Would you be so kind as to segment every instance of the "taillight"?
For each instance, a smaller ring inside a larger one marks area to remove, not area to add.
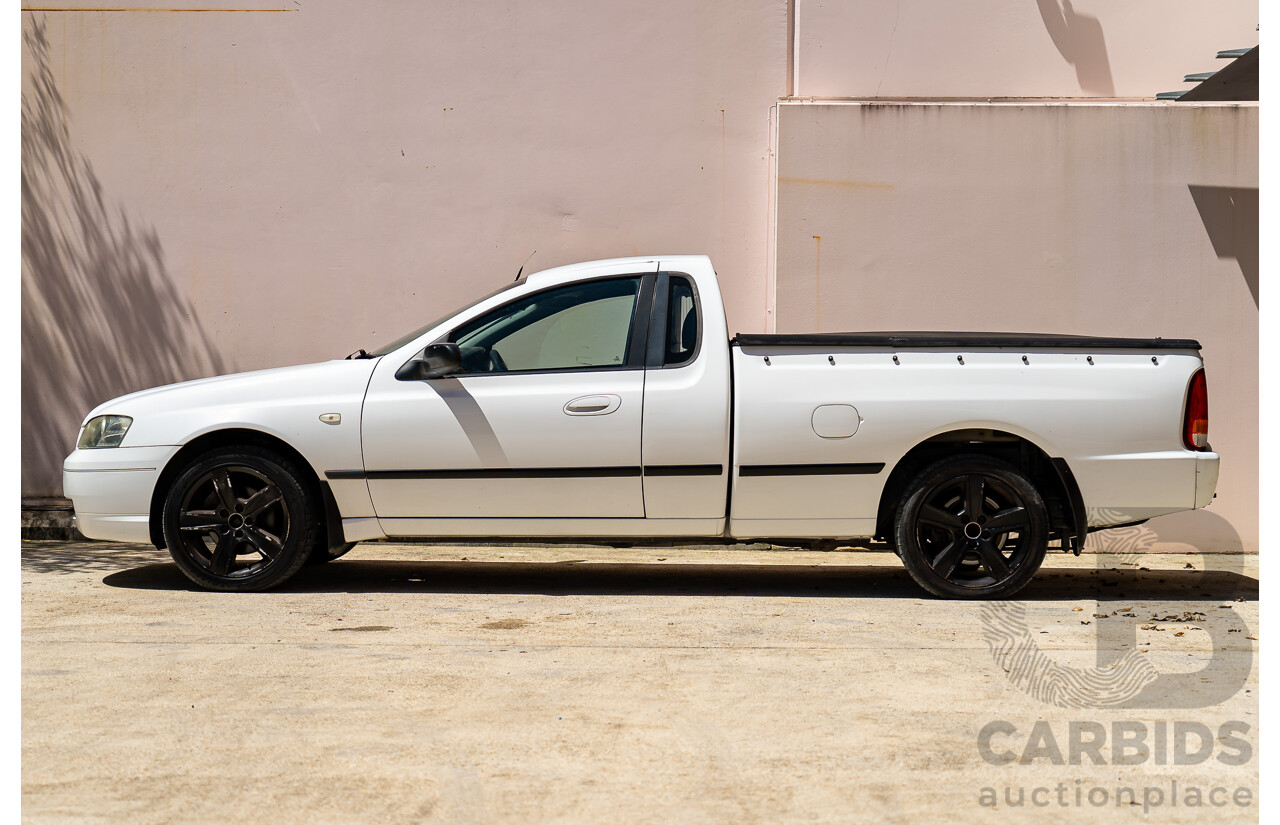
[[[1208,439],[1208,407],[1206,379],[1204,370],[1200,369],[1193,375],[1187,395],[1184,419],[1183,441],[1187,449],[1197,451],[1206,451],[1210,449]]]

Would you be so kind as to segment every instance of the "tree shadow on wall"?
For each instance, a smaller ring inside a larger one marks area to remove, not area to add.
[[[30,16],[23,37],[30,59],[30,89],[22,94],[21,134],[22,302],[22,490],[24,495],[55,495],[61,492],[61,462],[73,447],[81,419],[95,404],[138,389],[225,372],[227,367],[167,272],[162,246],[154,229],[134,226],[122,208],[107,199],[88,159],[72,148],[66,107],[53,78],[44,21]]]
[[[1062,57],[1075,68],[1079,87],[1087,93],[1104,97],[1114,97],[1115,91],[1103,30],[1100,21],[1094,16],[1076,13],[1070,0],[1036,0],[1046,30]]]

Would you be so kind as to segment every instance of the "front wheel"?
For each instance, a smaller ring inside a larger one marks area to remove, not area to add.
[[[1004,598],[1014,594],[1028,583],[1043,562],[1048,540],[1048,516],[1043,500],[1029,478],[1010,463],[979,455],[960,455],[938,461],[919,474],[908,486],[894,520],[894,536],[900,557],[913,579],[931,594],[952,598]]]
[[[161,517],[166,544],[176,564],[188,578],[205,588],[224,591],[256,591],[276,586],[295,574],[304,565],[320,534],[320,509],[315,497],[301,481],[302,473],[286,458],[263,448],[247,446],[216,449],[202,456],[180,473],[167,495]]]

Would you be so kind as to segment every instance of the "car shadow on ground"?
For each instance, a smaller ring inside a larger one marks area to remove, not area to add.
[[[274,592],[309,593],[465,593],[488,594],[753,596],[919,598],[925,597],[901,566],[881,563],[828,565],[683,563],[558,561],[554,562],[495,561],[389,561],[346,559],[318,567],[308,567]],[[1103,601],[1222,601],[1236,599],[1257,600],[1258,580],[1232,571],[1144,571],[1120,569],[1044,569],[1018,596],[1029,601],[1087,599]],[[102,582],[113,587],[148,590],[197,590],[171,562],[134,567],[107,575]]]

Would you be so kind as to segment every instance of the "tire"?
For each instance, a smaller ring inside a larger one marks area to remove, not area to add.
[[[265,590],[285,582],[304,565],[323,532],[319,499],[305,482],[306,476],[292,461],[272,451],[252,446],[218,448],[199,457],[180,473],[167,493],[162,512],[162,527],[166,544],[176,564],[188,578],[205,589],[242,592]]]
[[[1007,462],[974,453],[945,458],[926,468],[909,484],[894,518],[894,537],[900,557],[913,579],[930,594],[947,598],[994,599],[1010,597],[1027,584],[1039,568],[1045,556],[1049,534],[1047,509],[1041,496],[1025,473]]]
[[[351,542],[334,546],[328,546],[326,542],[322,542],[315,547],[308,556],[306,564],[310,565],[327,563],[345,555],[355,546],[356,542]]]

